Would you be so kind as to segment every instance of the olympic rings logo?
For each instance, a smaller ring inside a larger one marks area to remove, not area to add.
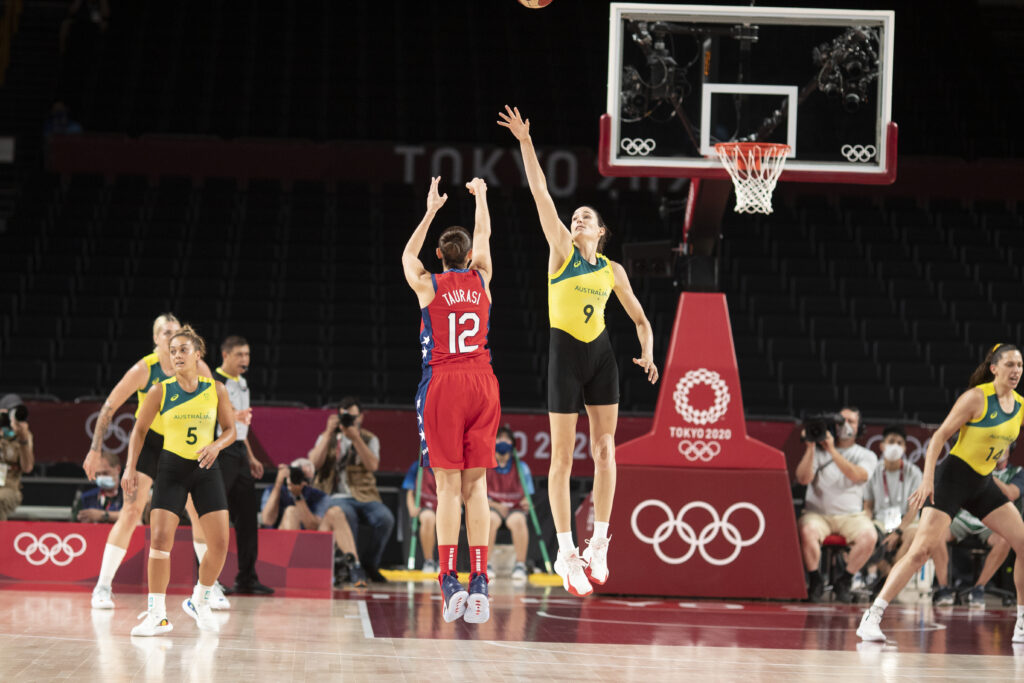
[[[108,438],[112,436],[117,439],[118,443],[117,447],[108,449],[117,454],[123,452],[128,446],[131,431],[135,421],[134,416],[130,413],[123,413],[112,419],[104,436],[104,442]],[[90,414],[85,423],[85,432],[91,443],[95,430],[95,426],[99,416],[99,411]],[[123,424],[126,420],[128,423],[127,427]]]
[[[877,151],[875,145],[852,145],[846,144],[841,147],[841,153],[849,162],[867,162],[874,158]]]
[[[758,507],[748,502],[738,502],[729,507],[721,518],[712,505],[703,501],[693,501],[687,504],[674,516],[668,504],[660,500],[648,499],[637,505],[631,516],[631,526],[636,538],[652,546],[656,555],[666,564],[677,565],[685,563],[698,551],[705,561],[716,566],[724,566],[734,562],[743,548],[754,544],[762,537],[766,527],[764,516]],[[667,520],[658,525],[650,537],[639,531],[637,520],[640,512],[651,505],[666,513]],[[758,520],[758,529],[751,538],[744,539],[739,530],[730,520],[733,514],[739,510],[750,510]],[[661,548],[661,543],[668,539],[674,530],[690,548],[680,557],[668,557]],[[703,509],[711,515],[712,521],[698,533],[683,519],[691,509]],[[718,536],[719,532],[734,546],[732,551],[726,558],[714,558],[705,547]]]
[[[689,423],[701,425],[715,423],[725,416],[731,398],[726,383],[718,373],[704,368],[687,372],[678,382],[673,395],[676,411]],[[714,404],[706,410],[698,410],[689,404],[689,392],[696,385],[707,385],[715,392]]]
[[[69,565],[75,558],[82,555],[86,551],[87,545],[86,540],[79,534],[73,533],[62,539],[58,534],[51,532],[45,533],[37,539],[33,533],[23,532],[14,538],[14,548],[17,553],[25,557],[28,562],[35,566],[40,566],[49,561],[55,565],[61,567]],[[77,550],[72,544],[73,540],[81,544]],[[21,541],[28,540],[27,546]]]
[[[632,156],[638,155],[643,156],[647,156],[655,150],[656,146],[656,141],[651,138],[623,138],[620,143],[620,147],[628,154]]]
[[[716,441],[692,441],[683,439],[678,443],[678,452],[692,462],[698,460],[705,462],[709,462],[720,453],[721,449],[720,443]]]

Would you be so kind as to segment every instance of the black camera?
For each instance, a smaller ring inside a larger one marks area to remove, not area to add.
[[[292,485],[302,485],[306,483],[306,476],[302,467],[298,466],[291,466],[290,469],[289,478]]]
[[[341,429],[350,427],[354,425],[356,418],[356,416],[346,412],[339,412],[339,425],[338,431],[342,430]]]
[[[803,440],[807,442],[816,443],[825,442],[827,433],[831,433],[835,441],[837,438],[838,429],[846,422],[843,416],[837,413],[819,413],[806,416],[803,426]]]
[[[0,412],[0,428],[7,428],[11,427],[11,412],[14,416],[18,421],[26,421],[28,418],[28,410],[26,406],[22,404],[14,406],[8,411]]]

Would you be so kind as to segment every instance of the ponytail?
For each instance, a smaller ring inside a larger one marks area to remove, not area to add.
[[[968,386],[973,387],[990,382],[994,380],[994,376],[991,371],[990,366],[998,363],[1003,354],[1010,351],[1019,351],[1017,347],[1011,344],[999,343],[991,348],[982,363],[974,370],[969,379]]]

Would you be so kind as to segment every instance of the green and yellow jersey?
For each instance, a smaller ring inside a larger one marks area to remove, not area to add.
[[[612,292],[615,283],[610,261],[599,252],[596,256],[596,263],[592,264],[582,257],[578,248],[574,244],[572,252],[556,273],[549,275],[548,296],[550,327],[562,330],[581,342],[592,342],[605,330],[605,306]]]
[[[164,437],[163,449],[188,460],[198,460],[197,451],[213,442],[217,423],[218,401],[215,382],[208,377],[198,377],[198,384],[194,392],[186,392],[178,382],[176,376],[163,381],[163,396],[160,407],[159,416],[163,421]]]
[[[148,366],[149,374],[145,388],[137,391],[137,398],[138,404],[135,414],[137,420],[144,399],[147,391],[155,385],[159,384],[170,377],[164,373],[159,360],[158,354],[154,352],[140,359]],[[163,434],[162,422],[158,414],[154,419],[150,429],[158,434]]]
[[[1018,437],[1024,415],[1024,397],[1013,391],[1014,408],[1009,412],[1003,411],[995,391],[994,383],[990,382],[976,386],[984,392],[986,403],[986,412],[980,419],[967,423],[961,428],[956,442],[951,450],[951,454],[961,458],[977,472],[985,477],[991,473],[1004,452]]]

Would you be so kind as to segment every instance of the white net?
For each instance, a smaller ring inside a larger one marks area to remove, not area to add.
[[[732,179],[736,194],[735,212],[740,213],[756,213],[769,214],[773,211],[771,201],[773,192],[784,166],[789,145],[748,143],[717,143],[715,147],[719,157]]]

